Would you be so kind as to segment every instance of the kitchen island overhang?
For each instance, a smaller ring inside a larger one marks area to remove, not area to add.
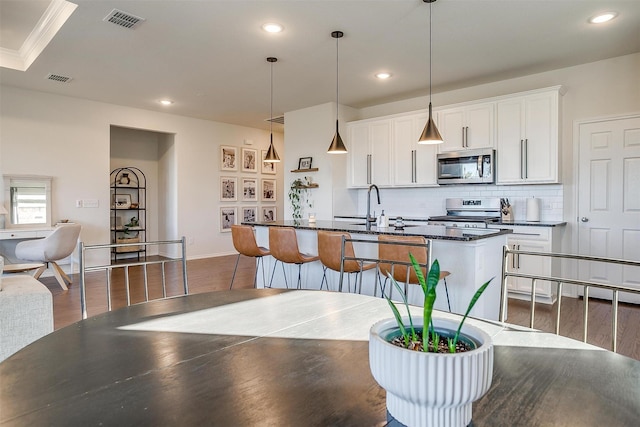
[[[393,227],[383,228],[372,227],[368,231],[363,223],[351,223],[340,221],[319,221],[310,225],[308,221],[287,220],[271,222],[245,222],[241,224],[255,226],[257,245],[269,247],[269,227],[292,227],[296,229],[299,249],[303,253],[316,255],[318,251],[317,244],[317,230],[348,232],[355,239],[376,241],[378,235],[421,236],[432,241],[432,259],[439,261],[441,270],[446,270],[452,273],[447,279],[448,290],[452,313],[464,314],[469,301],[477,289],[484,283],[493,278],[492,282],[471,312],[471,317],[498,320],[500,303],[500,281],[502,269],[502,249],[511,230],[462,228],[438,226],[422,226],[406,225],[401,231]],[[284,271],[290,279],[297,277],[297,266],[286,264],[282,267],[275,268],[275,258],[264,256],[266,276],[257,275],[257,288],[268,287],[272,274],[276,274],[273,283],[284,287]],[[302,287],[306,289],[319,289],[323,274],[322,264],[318,261],[302,266]],[[362,280],[362,293],[369,295],[381,295],[379,283],[376,290],[377,278],[377,270],[370,270],[364,273]],[[357,257],[377,258],[377,244],[354,244]],[[421,305],[423,298],[420,286],[409,286],[408,299],[410,304]],[[444,286],[441,280],[436,291],[443,294],[437,300],[435,309],[448,310]],[[339,273],[327,270],[329,290],[338,291]],[[345,276],[342,292],[346,292],[350,290]],[[392,295],[393,300],[400,297],[396,290]],[[391,285],[387,282],[386,290],[388,294]],[[354,291],[355,286],[353,282],[350,291]],[[289,284],[296,281],[288,280]]]

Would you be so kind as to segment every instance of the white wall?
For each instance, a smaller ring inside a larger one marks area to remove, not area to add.
[[[310,196],[313,200],[313,210],[320,220],[331,220],[337,207],[341,207],[353,210],[357,208],[355,198],[346,191],[346,155],[338,154],[328,154],[327,150],[335,134],[336,103],[327,103],[321,105],[285,113],[285,150],[288,158],[281,164],[285,171],[284,186],[285,214],[284,218],[292,219],[292,209],[288,199],[288,191],[292,182],[296,179],[306,176],[312,177],[313,181],[319,184],[319,188],[309,190]],[[346,133],[345,121],[354,120],[357,112],[350,107],[340,106],[340,135],[344,140]],[[299,157],[313,157],[312,167],[317,167],[319,171],[308,173],[292,173],[291,170],[297,169]]]
[[[178,238],[185,235],[190,243],[187,249],[189,258],[203,257],[234,253],[230,233],[220,233],[219,228],[220,188],[219,145],[233,145],[241,147],[246,139],[255,141],[251,148],[268,149],[269,133],[262,130],[101,103],[2,86],[0,101],[0,169],[3,174],[32,174],[54,176],[52,219],[69,218],[83,225],[82,239],[88,244],[109,242],[109,206],[110,130],[111,126],[145,130],[174,135],[174,146],[169,153],[163,151],[162,156],[169,156],[167,163],[175,162],[175,182],[167,183],[176,187],[177,200],[168,201],[176,210],[173,218],[169,215],[168,220],[175,224],[175,233],[166,238]],[[99,199],[99,208],[75,208],[76,199]],[[274,143],[285,162],[282,133],[274,133]],[[277,176],[278,192],[282,194],[282,167]],[[250,204],[240,202],[223,204],[239,206]],[[254,175],[235,172],[232,176]],[[162,179],[174,180],[170,173]],[[277,203],[282,212],[282,196]]]

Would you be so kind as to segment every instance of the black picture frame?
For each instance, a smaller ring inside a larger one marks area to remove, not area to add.
[[[304,170],[311,169],[312,165],[312,157],[301,157],[303,158],[299,158],[299,162],[298,167],[299,170]]]

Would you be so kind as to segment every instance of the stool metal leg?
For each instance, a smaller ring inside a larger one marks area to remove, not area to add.
[[[446,279],[447,278],[443,278],[447,300],[447,301],[449,312],[451,312],[451,309],[449,296],[447,284]]]
[[[327,267],[323,265],[323,277],[321,283],[321,285],[319,289],[322,290],[324,284],[327,283],[327,290],[329,290],[328,281],[326,274],[327,272]]]
[[[239,253],[238,253],[233,274],[229,289],[232,289],[233,284],[237,270],[238,265],[241,254]],[[254,288],[255,286],[255,278],[254,280]]]
[[[275,273],[276,268],[277,266],[278,260],[274,258],[274,267],[272,271],[272,274],[269,285],[269,288],[272,288],[272,284]],[[286,280],[286,275],[285,278]]]
[[[298,264],[298,272],[297,287],[295,288],[300,289],[301,289],[301,268],[302,264]]]

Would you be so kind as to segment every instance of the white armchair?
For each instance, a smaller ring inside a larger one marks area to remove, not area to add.
[[[48,236],[44,239],[30,240],[18,243],[15,252],[17,258],[28,261],[45,263],[46,264],[35,272],[34,278],[38,279],[48,266],[51,269],[61,287],[65,290],[67,289],[67,283],[71,284],[71,280],[56,262],[71,255],[76,247],[81,229],[80,224],[65,224],[57,226],[55,230]]]

